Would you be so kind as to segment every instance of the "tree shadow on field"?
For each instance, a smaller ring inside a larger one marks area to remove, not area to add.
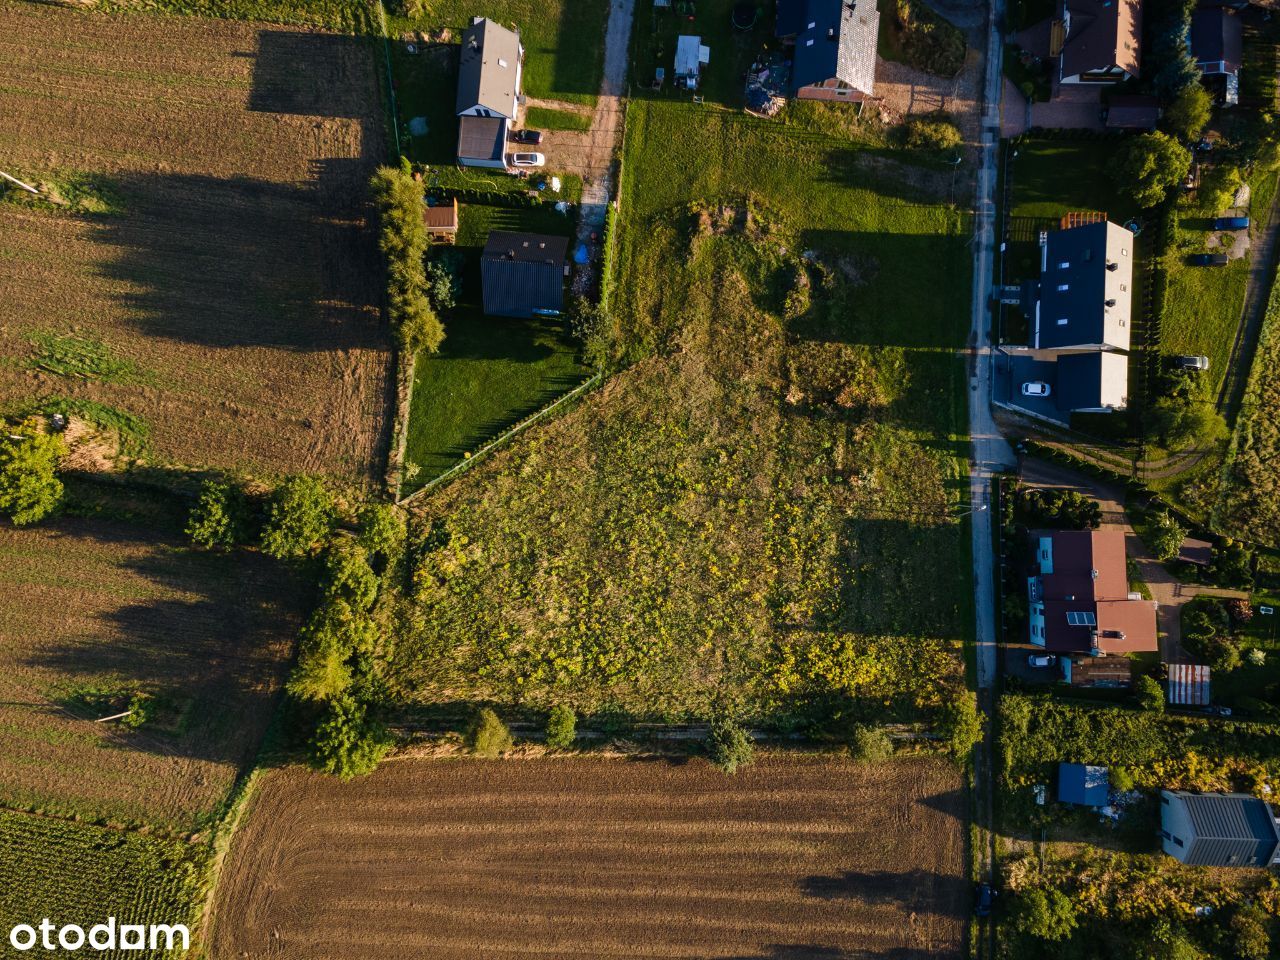
[[[94,219],[91,229],[104,254],[96,268],[124,320],[147,335],[216,348],[256,347],[305,352],[387,348],[387,334],[378,309],[380,272],[374,235],[351,198],[363,197],[361,161],[345,158],[313,162],[310,184],[293,185],[240,177],[223,179],[209,176],[124,174],[117,181],[126,206],[123,215]]]
[[[364,38],[347,35],[266,29],[258,33],[248,109],[258,112],[337,118],[366,118],[369,113],[369,104],[377,101],[376,61],[370,43]]]
[[[58,674],[60,688],[113,691],[127,697],[140,692],[179,706],[182,718],[175,728],[158,730],[144,725],[136,731],[104,726],[103,732],[120,733],[111,744],[117,749],[153,752],[242,765],[252,757],[279,691],[287,663],[289,645],[299,623],[298,586],[287,572],[260,556],[246,553],[218,554],[194,551],[123,524],[96,521],[61,523],[66,536],[128,550],[115,566],[145,582],[120,591],[125,600],[76,617],[72,628],[27,656],[26,665]],[[66,588],[77,592],[81,587],[69,578]]]
[[[961,901],[969,890],[969,883],[962,878],[916,869],[901,872],[889,871],[848,871],[832,876],[813,875],[805,878],[801,885],[806,895],[825,900],[847,900],[879,905],[892,904],[917,912],[953,913],[955,904]]]
[[[938,960],[940,955],[935,951],[916,950],[912,948],[892,947],[881,950],[861,950],[851,951],[841,948],[822,945],[788,944],[769,944],[759,953],[729,957],[722,960]]]

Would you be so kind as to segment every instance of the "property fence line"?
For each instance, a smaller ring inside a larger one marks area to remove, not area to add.
[[[401,141],[398,128],[398,107],[394,82],[391,66],[391,57],[389,41],[389,33],[383,0],[378,0],[377,8],[380,30],[384,45],[384,63],[386,70],[387,87],[390,104],[392,125],[396,148],[396,154],[397,160],[402,154]]]
[[[472,455],[456,464],[444,473],[428,482],[410,494],[396,501],[397,505],[403,506],[415,500],[441,484],[464,472],[491,452],[543,418],[561,405],[581,395],[601,382],[604,376],[603,371],[599,371],[589,379],[516,424],[500,435],[483,446]]]
[[[410,417],[416,372],[416,353],[398,348],[395,373],[396,381],[393,388],[396,406],[392,428],[391,446],[387,463],[386,486],[393,502],[399,502],[403,479]]]

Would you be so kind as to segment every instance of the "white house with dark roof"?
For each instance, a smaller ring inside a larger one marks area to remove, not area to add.
[[[522,63],[524,52],[518,33],[486,18],[475,17],[463,35],[459,64],[459,76],[456,99],[456,112],[459,118],[458,161],[462,165],[501,168],[505,167],[505,151],[510,125],[516,121],[521,102]]]
[[[879,20],[875,0],[778,0],[777,36],[793,48],[790,90],[796,98],[858,101],[873,95]]]

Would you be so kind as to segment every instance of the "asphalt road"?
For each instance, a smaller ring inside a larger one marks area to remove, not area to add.
[[[976,666],[979,704],[987,718],[985,737],[975,753],[976,816],[986,838],[981,850],[982,872],[987,881],[992,880],[994,859],[993,808],[993,737],[990,719],[993,715],[998,665],[997,628],[994,585],[993,512],[989,507],[991,483],[994,473],[1017,462],[1012,451],[1001,435],[991,413],[992,359],[990,299],[996,238],[996,197],[1000,112],[1002,40],[999,27],[1004,14],[1004,0],[991,0],[987,20],[981,135],[973,233],[974,273],[969,359],[970,502],[975,594]],[[973,926],[979,956],[991,956],[995,944],[990,921]]]

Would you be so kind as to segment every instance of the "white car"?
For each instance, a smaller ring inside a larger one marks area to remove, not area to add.
[[[535,152],[521,152],[512,154],[511,159],[511,165],[515,167],[542,167],[545,163],[545,155]]]
[[[1027,661],[1029,666],[1035,668],[1044,668],[1056,666],[1057,659],[1056,655],[1035,654],[1030,654]]]
[[[1023,384],[1021,390],[1022,395],[1028,397],[1048,397],[1051,393],[1051,388],[1046,382],[1040,381],[1031,381]]]

